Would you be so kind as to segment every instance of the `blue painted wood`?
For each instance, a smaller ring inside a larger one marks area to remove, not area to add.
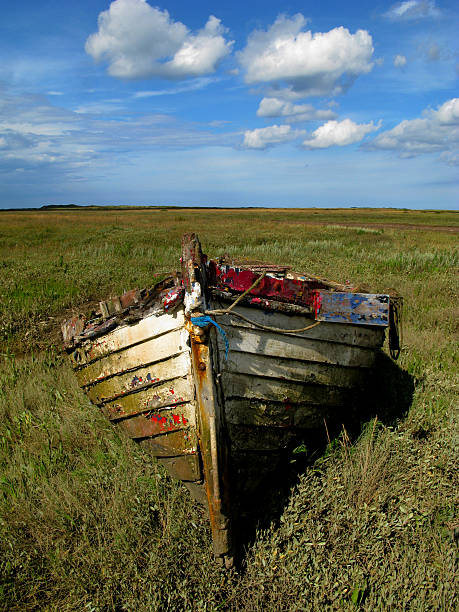
[[[387,327],[389,324],[389,296],[381,294],[365,294],[342,292],[335,292],[320,290],[318,293],[318,298],[315,302],[316,310],[315,320],[340,323],[347,323],[382,326]]]

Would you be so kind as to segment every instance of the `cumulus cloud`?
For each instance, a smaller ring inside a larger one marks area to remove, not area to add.
[[[98,62],[104,61],[108,63],[108,73],[115,77],[130,79],[157,77],[168,79],[182,79],[200,76],[214,72],[218,64],[231,50],[233,42],[225,39],[224,35],[226,31],[219,19],[211,15],[203,29],[193,34],[182,22],[172,20],[167,10],[163,10],[151,6],[144,0],[114,0],[108,10],[101,12],[98,19],[98,32],[89,35],[84,50]]]
[[[246,131],[244,135],[243,147],[253,149],[265,149],[276,144],[279,144],[291,141],[304,134],[304,131],[292,129],[290,125],[273,125],[268,127],[251,130]]]
[[[457,159],[459,144],[459,98],[454,98],[447,101],[435,110],[429,109],[424,112],[424,117],[415,119],[403,121],[392,129],[380,134],[365,147],[371,150],[385,150],[397,152],[400,157],[414,157],[421,154],[440,152],[442,159],[448,163]]]
[[[397,55],[394,57],[393,64],[396,67],[403,67],[406,65],[407,61],[407,60],[406,56],[402,55]]]
[[[260,117],[281,117],[290,122],[333,119],[337,115],[331,110],[325,110],[315,109],[312,105],[306,104],[295,104],[273,97],[264,97],[261,101],[256,114]]]
[[[353,35],[345,27],[338,27],[324,33],[319,32],[314,34],[310,31],[304,31],[306,20],[303,15],[297,14],[291,18],[281,15],[266,31],[256,30],[249,36],[246,47],[238,54],[238,60],[245,73],[246,83],[270,83],[276,86],[282,84],[286,87],[284,93],[300,97],[336,94],[348,88],[358,76],[369,72],[373,65],[371,61],[373,52],[372,38],[366,30],[359,30]]]
[[[361,141],[365,135],[379,129],[380,124],[376,125],[372,122],[365,124],[357,124],[348,118],[340,122],[335,120],[329,121],[321,126],[312,133],[312,137],[304,141],[303,145],[310,149],[321,149],[333,146],[346,146]]]
[[[407,20],[441,16],[440,10],[437,8],[434,0],[406,0],[392,6],[385,16],[392,20]]]

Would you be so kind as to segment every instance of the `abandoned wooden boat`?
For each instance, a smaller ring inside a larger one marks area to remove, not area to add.
[[[385,331],[394,315],[393,302],[388,295],[369,294],[311,276],[293,274],[288,267],[209,260],[203,255],[196,235],[185,235],[182,244],[181,274],[171,276],[149,290],[135,290],[100,304],[100,313],[90,321],[78,316],[62,325],[65,346],[81,388],[114,424],[147,449],[208,508],[216,557],[229,566],[234,545],[231,530],[234,511],[234,491],[249,486],[261,465],[274,470],[273,457],[292,442],[302,430],[315,427],[326,415],[346,410],[355,389],[362,385],[384,340]]]

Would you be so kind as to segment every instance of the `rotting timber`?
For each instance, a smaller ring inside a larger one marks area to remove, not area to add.
[[[307,275],[293,274],[288,267],[207,259],[195,234],[187,234],[182,241],[181,274],[172,275],[148,290],[134,290],[100,304],[100,312],[90,321],[78,316],[62,324],[64,344],[80,385],[92,402],[118,427],[156,457],[208,510],[216,559],[227,566],[232,565],[234,539],[231,531],[240,498],[254,490],[265,473],[274,470],[281,453],[330,415],[346,413],[355,391],[364,384],[390,323],[391,352],[400,351],[395,326],[400,298],[358,292],[355,288]]]

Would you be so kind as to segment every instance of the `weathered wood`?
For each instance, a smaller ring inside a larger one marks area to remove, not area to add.
[[[79,334],[83,331],[85,325],[85,321],[84,317],[80,316],[76,316],[62,323],[61,329],[64,342],[66,346],[73,338],[75,336]]]
[[[231,423],[227,425],[231,444],[232,452],[246,451],[247,452],[280,451],[286,449],[297,434],[291,429],[286,429],[272,428],[268,426],[258,428],[250,427],[243,425],[236,425]]]
[[[128,348],[113,354],[111,354],[84,367],[76,372],[78,381],[81,386],[87,386],[114,375],[121,374],[127,371],[136,369],[140,366],[147,366],[172,357],[188,350],[186,333],[183,329],[179,329],[145,342],[137,346]]]
[[[149,411],[154,411],[166,407],[173,407],[194,400],[194,390],[192,381],[190,377],[185,377],[172,380],[158,386],[154,386],[129,395],[123,396],[105,404],[101,408],[105,415],[112,420],[114,420],[136,414]]]
[[[158,457],[158,461],[165,467],[171,476],[180,480],[194,482],[202,479],[198,455],[181,455],[183,456],[171,457]],[[140,445],[150,452],[155,456],[155,447],[152,445],[150,440],[145,440],[140,442]]]
[[[214,364],[212,357],[212,346],[209,342],[209,334],[198,333],[190,319],[189,330],[190,328],[192,364],[196,393],[196,400],[200,448],[212,535],[214,555],[229,565],[232,565],[232,538],[230,528],[230,507],[227,450],[223,436],[222,407],[220,403],[215,383]],[[182,242],[182,269],[186,291],[184,300],[186,313],[192,318],[200,315],[200,307],[206,308],[206,275],[200,244],[195,235],[186,235]]]
[[[324,363],[353,367],[371,367],[375,359],[374,351],[364,348],[341,344],[336,345],[315,340],[310,340],[284,334],[279,334],[262,330],[256,330],[232,327],[225,328],[231,351],[265,355],[274,357],[296,359],[300,361]],[[219,337],[221,348],[223,340]]]
[[[204,484],[200,482],[184,482],[184,484],[190,493],[194,500],[201,504],[204,508],[208,510],[207,498],[206,489]]]
[[[387,327],[389,323],[389,295],[364,294],[343,292],[333,292],[320,290],[316,303],[316,320],[338,323],[351,323],[357,325],[362,324]]]
[[[150,436],[163,435],[169,435],[170,432],[186,430],[196,427],[195,411],[195,407],[194,403],[188,403],[175,406],[150,411],[116,421],[120,428],[124,430],[131,438],[145,438]]]
[[[363,368],[351,367],[342,367],[321,363],[299,361],[291,358],[284,358],[273,356],[267,356],[263,354],[244,353],[230,351],[227,360],[222,356],[220,368],[224,371],[270,377],[285,380],[296,381],[329,386],[351,388],[359,384],[366,377]]]
[[[349,389],[322,386],[282,380],[250,375],[223,372],[221,378],[224,394],[227,399],[234,398],[256,399],[267,401],[285,402],[286,404],[297,403],[304,403],[318,405],[345,405],[349,397]]]
[[[266,312],[272,311],[275,312],[283,312],[287,314],[293,314],[312,317],[314,311],[311,306],[303,306],[287,303],[265,298],[254,297],[250,295],[247,295],[239,299],[239,294],[235,294],[230,292],[217,289],[212,289],[211,294],[215,301],[221,301],[226,302],[226,306],[230,303],[232,303],[238,300],[238,305],[243,305],[252,306],[256,308],[261,308]]]
[[[295,334],[289,334],[289,336],[296,336],[309,339],[374,349],[383,345],[386,330],[380,327],[360,326],[343,323],[338,325],[333,323],[321,322],[320,324],[306,331]],[[237,305],[235,310],[256,323],[284,329],[301,329],[307,325],[307,318],[302,316],[292,316],[279,313],[267,312],[257,307],[245,307]],[[236,327],[258,329],[246,322],[231,315],[216,317],[217,322],[224,328],[229,325]],[[219,302],[213,302],[211,308],[220,308]]]
[[[86,392],[93,403],[99,404],[113,400],[119,397],[151,387],[157,387],[162,384],[167,384],[174,380],[191,374],[191,360],[188,352],[184,352],[177,356],[149,366],[139,368],[124,374],[117,375],[94,384],[87,388]]]
[[[332,414],[336,414],[337,410],[345,410],[345,406],[341,405],[309,404],[289,402],[273,402],[260,400],[230,399],[225,402],[225,414],[227,422],[236,425],[243,425],[250,426],[257,431],[264,427],[275,427],[279,428],[296,427],[304,429],[312,428],[323,425],[323,419]]]
[[[183,309],[172,313],[166,313],[159,316],[151,315],[140,320],[134,325],[122,325],[105,335],[90,341],[84,341],[75,356],[78,354],[78,361],[71,358],[75,366],[77,367],[121,350],[124,350],[132,346],[160,336],[166,333],[183,327],[184,323]]]
[[[139,441],[142,446],[147,445],[150,453],[157,457],[175,457],[183,455],[186,456],[196,454],[198,450],[196,432],[192,430],[186,430],[182,431],[177,431],[155,437],[145,438]]]

